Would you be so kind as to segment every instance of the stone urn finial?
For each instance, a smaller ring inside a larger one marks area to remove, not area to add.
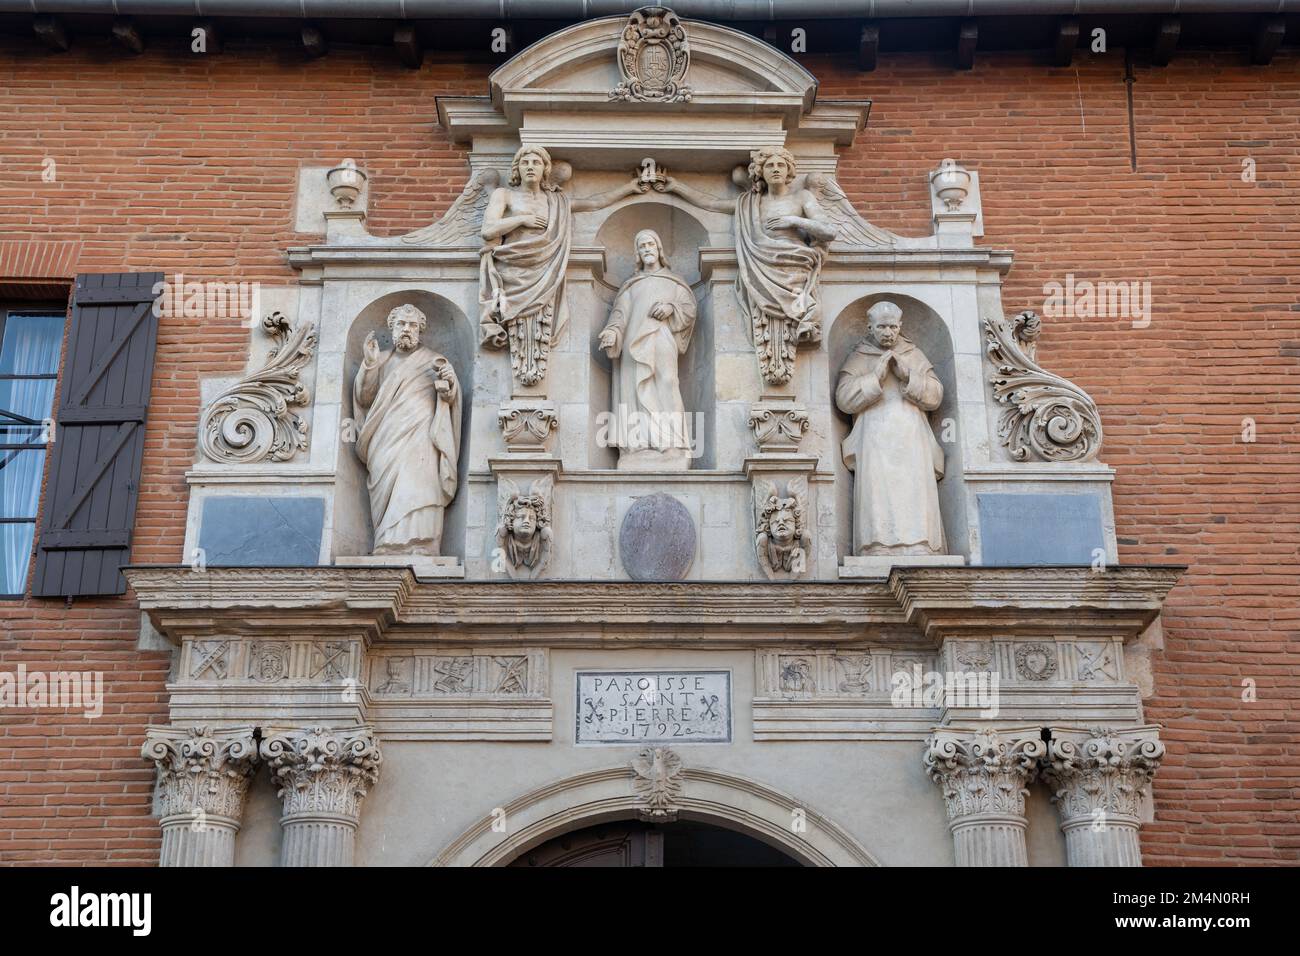
[[[930,180],[935,193],[943,202],[948,212],[954,212],[958,210],[967,197],[972,178],[970,173],[949,157],[941,161],[940,167],[931,173]]]
[[[332,195],[341,208],[350,209],[359,196],[367,178],[365,173],[358,168],[351,158],[342,160],[341,165],[327,172],[327,181]]]

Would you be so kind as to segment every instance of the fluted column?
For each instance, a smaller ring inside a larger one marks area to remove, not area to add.
[[[1027,866],[1024,805],[1028,785],[1036,773],[1038,760],[1046,754],[1046,745],[1037,733],[1016,733],[1004,736],[992,731],[937,730],[929,741],[925,761],[927,773],[942,788],[958,866]]]
[[[1139,834],[1141,798],[1166,752],[1153,727],[1121,731],[1097,729],[1089,731],[1053,730],[1044,778],[1052,790],[1066,841],[1068,866],[1141,866]]]
[[[153,761],[158,769],[157,789],[161,806],[162,843],[159,866],[233,866],[234,840],[240,825],[249,780],[256,769],[257,747],[251,728],[230,729],[150,727],[142,751],[142,759]]]
[[[262,741],[261,752],[278,787],[283,804],[281,866],[352,866],[354,858],[355,836],[362,800],[376,781],[382,757],[371,728],[326,729],[316,728],[273,733]]]

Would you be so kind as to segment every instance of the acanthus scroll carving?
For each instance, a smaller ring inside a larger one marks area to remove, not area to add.
[[[197,825],[203,824],[209,815],[239,821],[250,778],[256,769],[259,752],[250,727],[215,732],[209,727],[190,728],[150,728],[141,752],[142,759],[153,762],[159,772],[158,785],[162,817],[193,816]]]
[[[1036,363],[1036,341],[1041,331],[1041,321],[1035,312],[1025,311],[1011,320],[996,318],[985,320],[986,349],[995,368],[989,377],[996,400],[1007,406],[999,420],[998,435],[1014,460],[1024,462],[1034,455],[1044,460],[1059,462],[1083,462],[1095,458],[1102,443],[1102,426],[1097,406],[1086,392],[1068,380],[1046,371]]]
[[[1165,753],[1165,746],[1157,738],[1096,728],[1081,736],[1055,736],[1051,743],[1048,763],[1044,770],[1044,778],[1053,791],[1053,800],[1059,805],[1063,821],[1088,818],[1104,822],[1106,815],[1134,820],[1139,817],[1142,793],[1151,781]]]
[[[284,817],[308,813],[335,814],[356,819],[363,799],[377,780],[382,757],[372,730],[368,728],[342,729],[312,728],[271,734],[261,742],[261,757],[267,764],[278,787],[278,796],[283,799]]]
[[[263,366],[218,396],[205,408],[200,425],[200,442],[205,455],[217,462],[253,463],[265,460],[280,462],[289,460],[308,447],[308,425],[304,419],[291,410],[291,406],[307,406],[310,402],[309,390],[299,380],[300,373],[312,356],[316,340],[315,324],[305,321],[293,328],[285,316],[277,310],[263,318],[260,327],[277,342]]]
[[[1047,744],[1038,736],[1004,737],[993,731],[982,731],[965,738],[939,733],[929,741],[924,763],[928,775],[941,787],[950,821],[977,814],[1000,814],[1023,817],[1027,786],[1037,772],[1037,762],[1047,754]]]

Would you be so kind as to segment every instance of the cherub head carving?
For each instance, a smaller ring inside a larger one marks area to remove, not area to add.
[[[499,493],[499,521],[496,534],[499,550],[499,557],[505,564],[501,569],[514,576],[534,577],[541,572],[549,559],[552,540],[550,501],[553,481],[549,476],[535,480],[526,492],[522,492],[510,479],[500,478]]]
[[[807,529],[807,478],[802,477],[790,480],[784,495],[772,481],[757,480],[754,487],[756,547],[760,564],[770,578],[801,574],[806,570],[807,553],[812,541]]]
[[[764,147],[751,152],[751,160],[748,170],[752,189],[757,192],[768,191],[773,184],[785,184],[793,181],[797,174],[797,165],[793,154],[783,147]]]

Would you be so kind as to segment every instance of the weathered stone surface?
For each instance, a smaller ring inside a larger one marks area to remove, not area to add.
[[[324,498],[295,498],[276,496],[218,496],[204,500],[199,545],[208,566],[260,567],[313,566],[318,564],[325,506]]]
[[[685,577],[694,559],[696,547],[696,529],[687,508],[671,496],[660,493],[636,501],[624,516],[619,535],[620,556],[625,570],[634,581],[676,581]]]

